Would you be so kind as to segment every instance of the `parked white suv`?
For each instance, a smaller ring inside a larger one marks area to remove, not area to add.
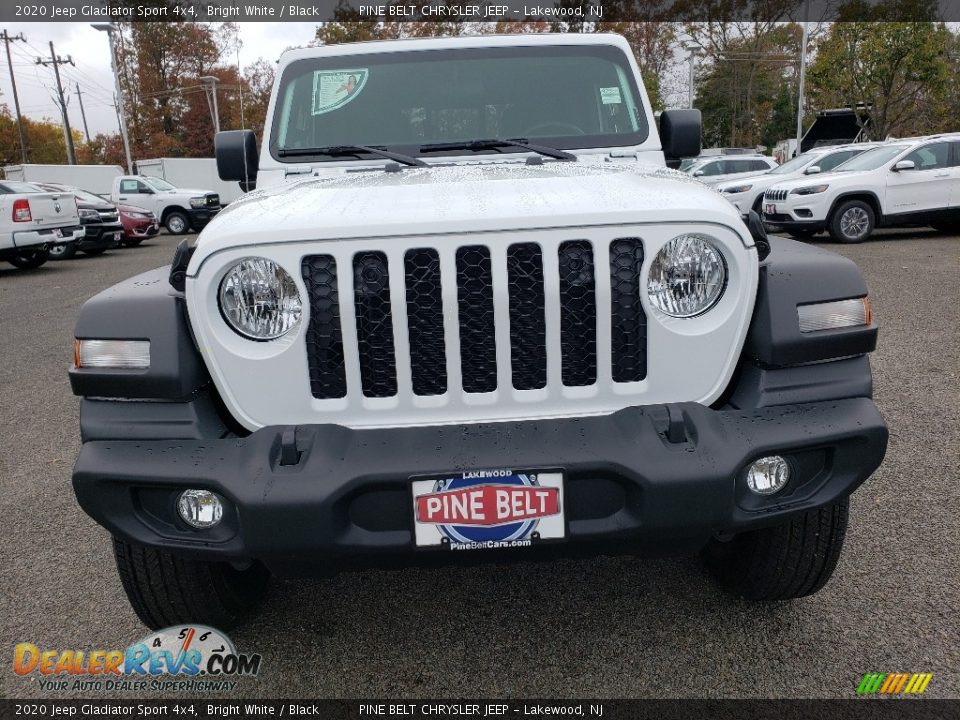
[[[845,162],[866,151],[877,147],[878,143],[859,143],[855,144],[818,148],[804,153],[762,174],[740,177],[732,181],[726,181],[717,185],[717,189],[745,215],[752,209],[761,215],[764,192],[769,188],[787,180],[815,174],[831,172]]]
[[[777,167],[777,162],[773,158],[757,154],[749,156],[718,156],[701,159],[683,171],[708,185],[715,185],[733,178],[762,173]]]
[[[891,141],[846,162],[833,173],[778,184],[764,192],[763,219],[770,224],[781,226],[794,236],[811,236],[826,229],[836,241],[852,243],[865,241],[877,226],[925,224],[944,230],[960,224],[960,133],[940,135]]]

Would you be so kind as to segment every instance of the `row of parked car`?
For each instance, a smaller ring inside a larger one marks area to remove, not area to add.
[[[132,247],[159,233],[161,223],[172,233],[177,234],[200,229],[221,209],[217,193],[176,188],[161,179],[144,176],[124,176],[115,179],[110,199],[77,187],[49,182],[0,181],[0,258],[21,269],[34,269],[53,259],[68,259],[80,252],[89,255],[98,255],[113,247],[123,246]]]
[[[780,229],[797,238],[809,238],[825,231],[837,242],[854,243],[865,241],[877,227],[904,226],[930,226],[943,231],[960,231],[960,132],[865,143],[815,148],[775,167],[757,174],[743,173],[733,178],[727,176],[713,185],[745,215],[752,210],[760,214],[766,224]],[[696,164],[687,170],[698,177]],[[732,158],[720,158],[729,163]]]

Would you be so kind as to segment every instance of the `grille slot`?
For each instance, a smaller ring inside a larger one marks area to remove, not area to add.
[[[563,242],[559,247],[560,333],[561,349],[561,375],[563,384],[567,386],[586,386],[596,382],[597,373],[596,352],[596,300],[593,253],[591,244],[586,239]]]
[[[497,367],[496,358],[493,293],[493,283],[490,252],[486,246],[464,246],[456,251],[456,260],[461,366],[463,390],[470,393],[492,392],[497,389]]]
[[[306,334],[306,342],[311,391],[314,397],[320,399],[343,398],[346,394],[346,385],[344,355],[341,326],[336,261],[331,255],[315,255],[304,258],[301,265],[301,273],[309,295],[310,319]]]
[[[635,382],[645,379],[647,371],[647,321],[640,298],[641,284],[641,273],[644,255],[642,241],[636,238],[614,239],[610,246],[611,316],[611,359],[612,379],[616,382]]]
[[[416,249],[407,251],[404,258],[407,318],[409,338],[412,385],[414,394],[424,396],[445,394],[447,387],[446,358],[439,254],[434,249]]]
[[[518,390],[540,389],[546,387],[547,377],[546,332],[544,299],[544,283],[542,249],[535,243],[512,244],[507,251],[507,271],[508,275],[512,384]]]
[[[388,265],[386,255],[381,252],[362,252],[354,256],[354,293],[359,361],[363,394],[368,397],[381,398],[396,395],[397,385]]]

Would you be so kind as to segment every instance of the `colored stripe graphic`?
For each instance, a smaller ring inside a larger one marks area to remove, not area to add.
[[[926,689],[932,679],[932,673],[865,673],[856,691],[858,695],[879,694],[922,694]]]

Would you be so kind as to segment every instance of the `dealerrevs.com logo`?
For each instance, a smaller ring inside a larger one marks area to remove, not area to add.
[[[31,643],[20,643],[14,647],[13,670],[19,676],[36,677],[42,691],[175,691],[209,692],[234,690],[238,678],[256,676],[260,670],[261,654],[239,654],[231,639],[219,630],[203,625],[172,626],[150,634],[124,650],[70,650],[42,649]]]

